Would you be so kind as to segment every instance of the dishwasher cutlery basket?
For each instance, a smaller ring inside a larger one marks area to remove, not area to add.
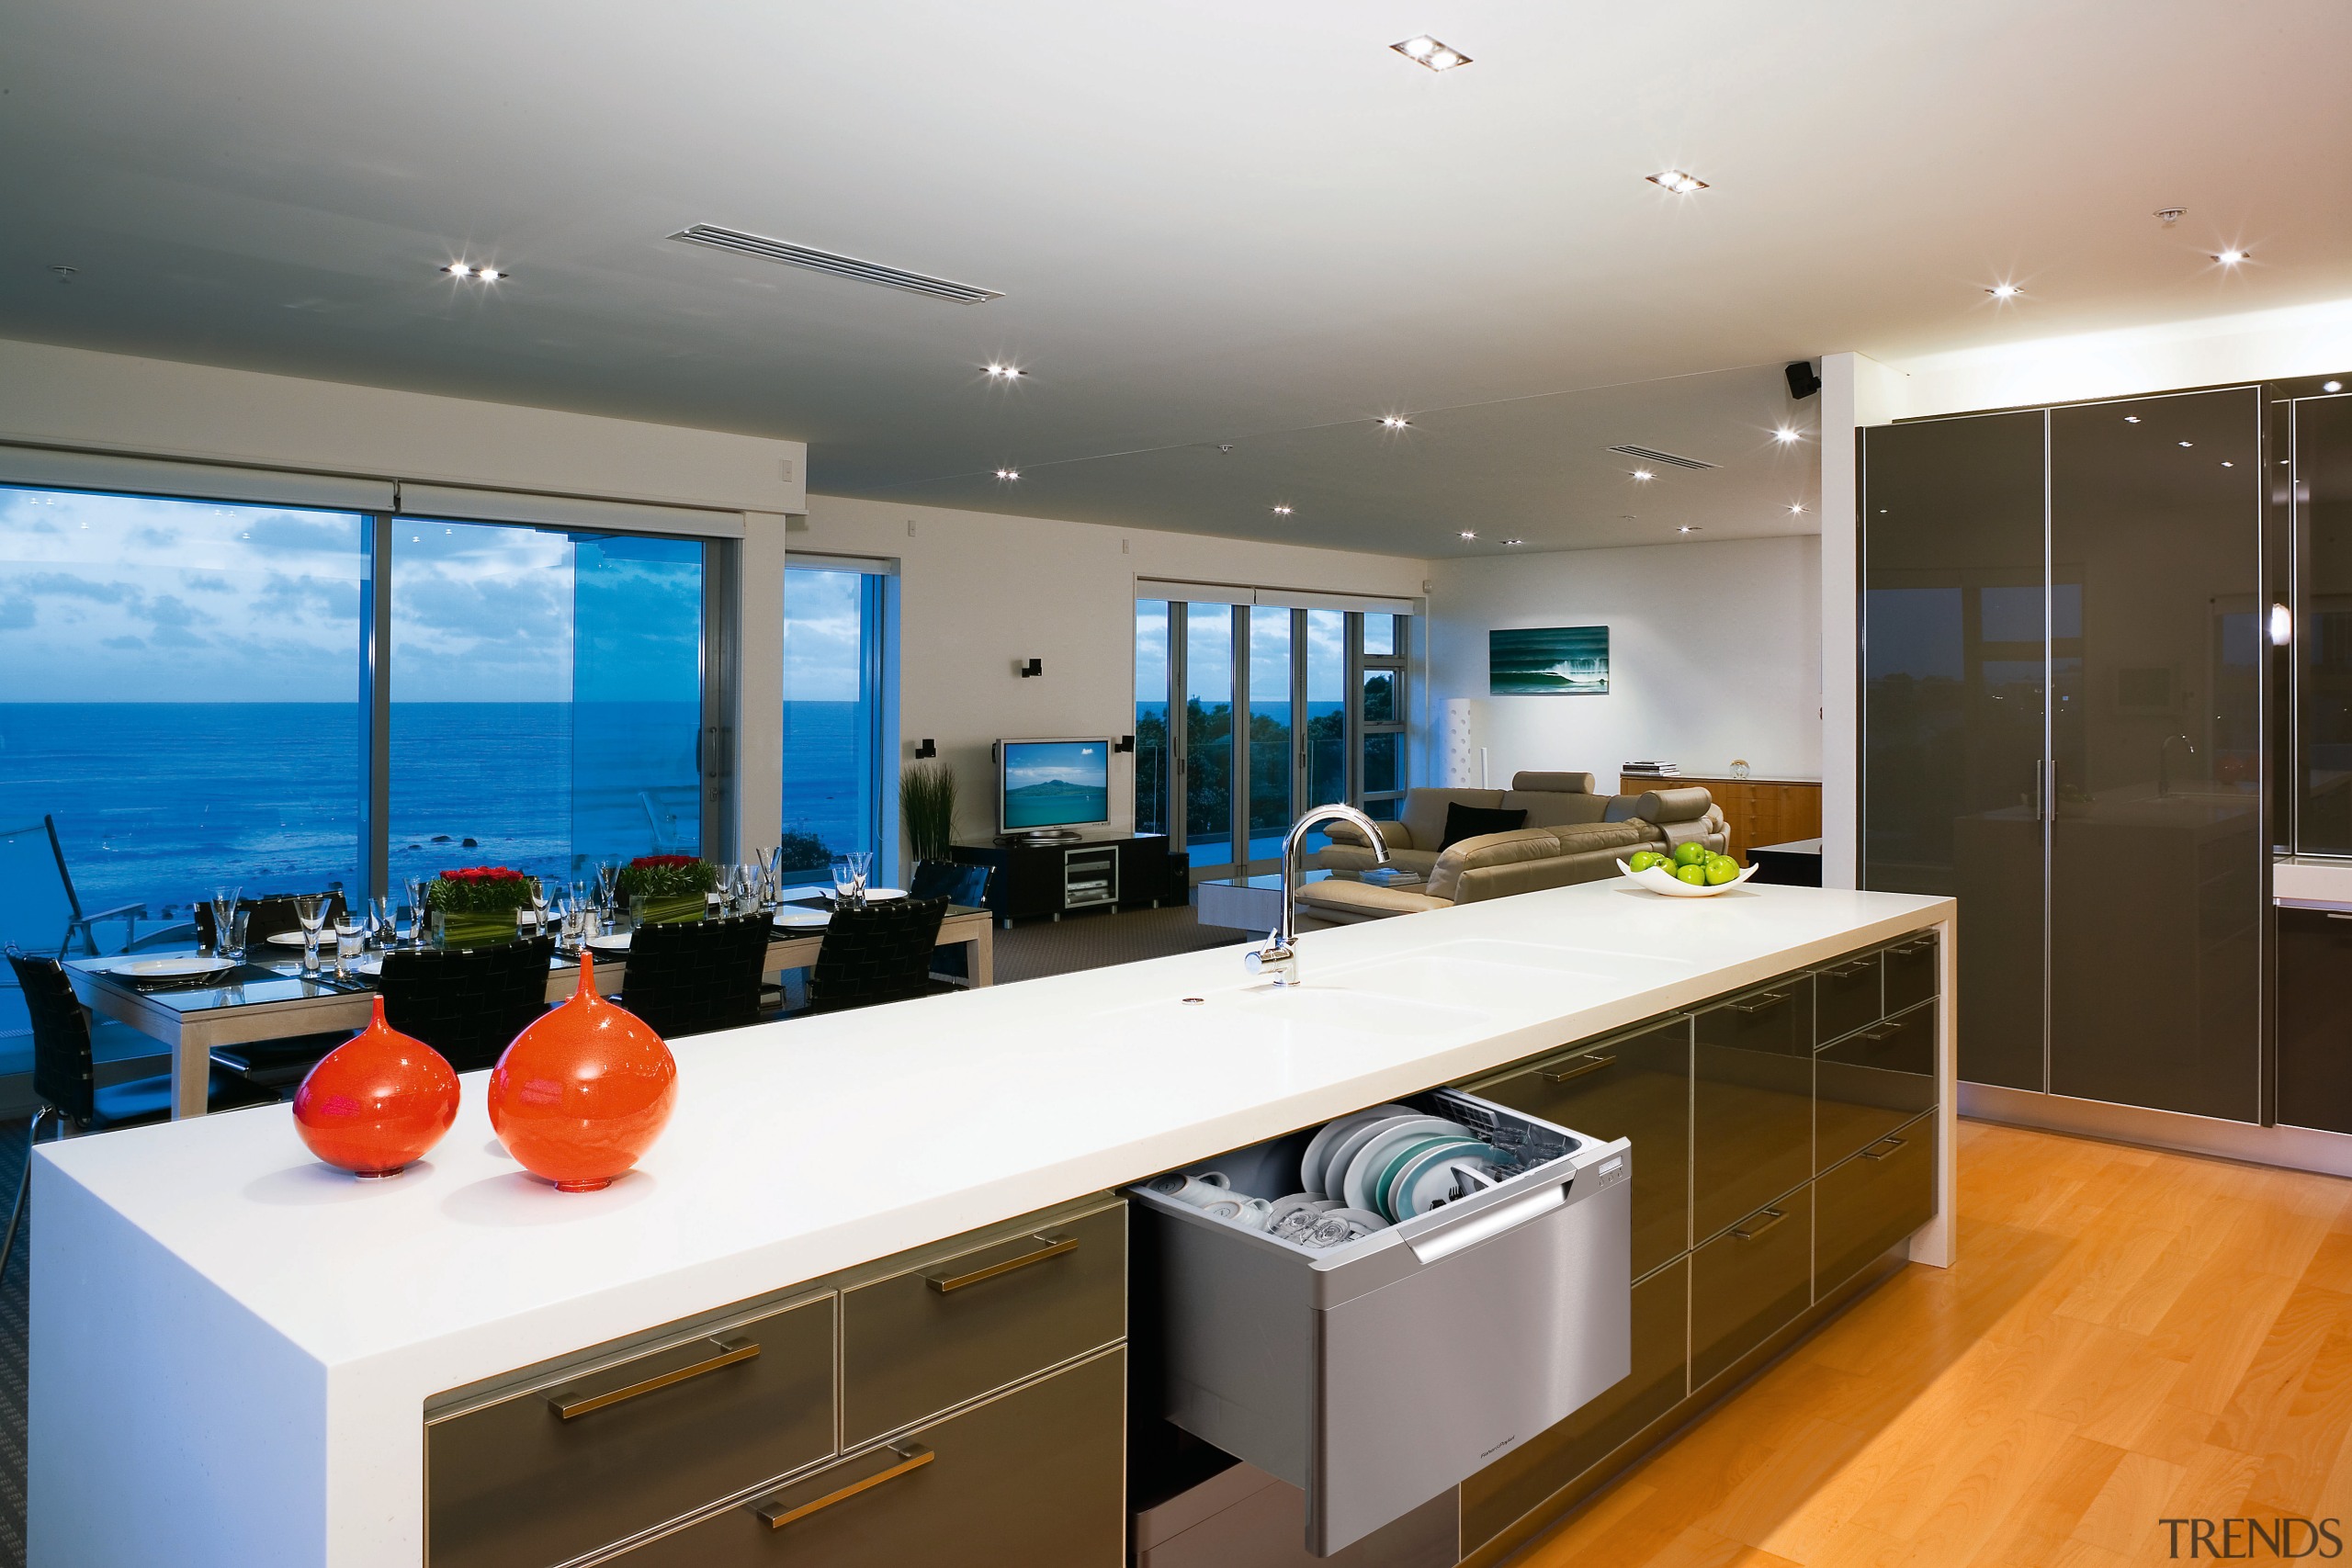
[[[1436,1090],[1407,1100],[1413,1109],[1458,1122],[1497,1150],[1498,1184],[1340,1246],[1314,1250],[1140,1186],[1132,1189],[1137,1283],[1157,1320],[1162,1415],[1180,1427],[1300,1487],[1306,1495],[1306,1549],[1329,1556],[1429,1500],[1566,1416],[1630,1372],[1630,1142],[1596,1140],[1456,1090]],[[1184,1174],[1222,1171],[1237,1196],[1277,1200],[1297,1191],[1308,1129],[1185,1168]]]

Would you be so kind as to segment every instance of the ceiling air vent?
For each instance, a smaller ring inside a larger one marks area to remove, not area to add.
[[[980,302],[1002,297],[1001,292],[801,246],[770,237],[705,224],[695,224],[670,236],[672,240],[718,249],[961,303]]]
[[[1612,446],[1608,449],[1615,453],[1643,460],[1698,470],[1713,468],[1717,465],[1690,457],[1630,445]]]

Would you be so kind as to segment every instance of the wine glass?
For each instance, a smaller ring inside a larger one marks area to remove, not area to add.
[[[549,903],[549,890],[547,879],[535,875],[524,878],[533,911],[533,928],[535,935],[545,931]]]
[[[327,897],[315,894],[302,894],[294,897],[294,908],[304,937],[301,970],[304,975],[316,975],[319,970],[319,943],[322,926],[330,906]]]
[[[836,906],[844,908],[853,907],[859,890],[853,857],[847,854],[837,854],[831,858],[831,870]]]
[[[854,882],[854,896],[861,908],[865,900],[875,852],[868,851],[855,851],[849,853]]]
[[[334,927],[335,944],[334,967],[335,977],[340,980],[349,979],[351,964],[362,955],[364,949],[364,928],[360,918],[346,905],[335,914]]]
[[[781,903],[782,846],[778,844],[763,849],[760,852],[760,864],[762,874],[762,894],[763,907],[774,908]]]
[[[220,957],[232,956],[231,941],[241,888],[234,885],[220,885],[216,886],[211,900],[214,939],[212,943],[214,954]]]
[[[617,879],[621,868],[616,862],[607,860],[598,863],[597,874],[600,899],[605,917],[608,922],[614,919],[616,907]]]
[[[429,880],[422,877],[404,878],[404,886],[409,897],[411,924],[409,940],[412,945],[421,946],[424,940],[426,927],[428,923],[426,900]]]

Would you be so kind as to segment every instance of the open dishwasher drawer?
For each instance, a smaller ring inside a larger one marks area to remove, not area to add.
[[[1382,1156],[1357,1146],[1372,1111],[1329,1124],[1345,1136],[1304,1130],[1131,1188],[1137,1306],[1158,1317],[1163,1415],[1180,1427],[1302,1488],[1307,1498],[1306,1547],[1328,1556],[1418,1506],[1566,1416],[1630,1372],[1630,1142],[1600,1142],[1456,1090],[1437,1090],[1384,1109],[1400,1138],[1433,1134],[1401,1125],[1407,1113],[1455,1123],[1483,1148],[1453,1194],[1420,1183],[1420,1202],[1437,1204],[1355,1238],[1320,1248],[1269,1233],[1252,1199],[1276,1201],[1322,1186],[1301,1173],[1306,1159],[1340,1183],[1334,1149],[1359,1179]],[[1203,1204],[1202,1177],[1229,1189],[1233,1200]],[[1160,1190],[1183,1185],[1193,1201]]]

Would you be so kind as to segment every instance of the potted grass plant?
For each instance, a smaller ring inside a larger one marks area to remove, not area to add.
[[[665,923],[702,919],[706,909],[705,895],[717,888],[717,870],[710,863],[693,856],[659,854],[637,857],[619,871],[615,883],[637,923]]]
[[[444,871],[428,885],[424,897],[442,946],[455,948],[492,946],[512,942],[516,936],[518,911],[531,905],[530,887],[526,874],[503,866],[481,866]]]
[[[901,773],[899,801],[902,820],[916,861],[947,861],[951,856],[957,793],[954,773],[942,762],[933,761],[911,764]]]

